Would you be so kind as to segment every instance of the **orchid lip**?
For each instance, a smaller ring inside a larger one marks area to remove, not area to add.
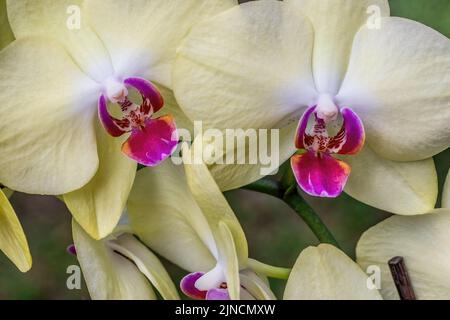
[[[178,136],[175,121],[171,116],[165,116],[158,118],[153,118],[154,113],[160,110],[164,106],[164,101],[158,89],[150,82],[141,78],[128,78],[122,81],[111,78],[105,81],[105,93],[100,96],[98,103],[98,115],[101,122],[108,134],[114,137],[119,137],[126,133],[131,133],[130,136],[122,146],[122,152],[135,161],[146,166],[155,166],[170,156],[175,150],[178,143]],[[136,89],[141,95],[143,101],[139,105],[128,99],[128,87]],[[122,115],[121,119],[113,117],[109,112],[107,102],[119,104]]]
[[[226,282],[222,282],[206,289],[199,289],[198,282],[205,274],[201,272],[196,272],[189,274],[182,279],[180,283],[180,287],[183,293],[187,296],[193,299],[198,300],[230,300],[228,289]],[[246,288],[241,288],[244,290]]]
[[[342,192],[350,175],[351,167],[344,162],[333,158],[331,154],[352,155],[357,154],[363,147],[365,139],[365,134],[362,122],[358,116],[349,108],[345,107],[340,110],[343,120],[342,126],[338,133],[334,136],[329,136],[327,128],[327,124],[331,121],[337,121],[330,118],[326,119],[322,118],[324,114],[332,115],[334,103],[328,96],[322,96],[319,102],[322,106],[314,106],[307,109],[299,122],[295,143],[297,148],[306,150],[306,154],[296,155],[291,158],[291,165],[298,184],[305,192],[313,196],[324,197],[338,197]],[[308,123],[313,116],[314,118],[314,124],[311,130],[308,131]],[[319,117],[319,110],[321,114]]]

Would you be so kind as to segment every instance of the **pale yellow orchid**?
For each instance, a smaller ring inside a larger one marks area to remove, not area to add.
[[[264,275],[285,274],[286,270],[265,265],[248,258],[248,245],[243,231],[233,212],[204,164],[185,164],[185,166],[175,166],[169,161],[155,168],[146,168],[139,171],[127,205],[131,226],[137,236],[150,248],[165,258],[191,273],[182,280],[181,287],[183,292],[191,298],[200,299],[275,299]],[[183,159],[188,160],[190,153],[188,149],[183,150]]]
[[[12,195],[12,191],[7,189],[0,189],[0,250],[4,252],[7,257],[14,263],[21,272],[26,272],[32,267],[32,260],[27,241],[24,232],[15,212],[8,199],[8,197]]]
[[[361,268],[344,253],[332,245],[322,244],[316,247],[310,247],[302,251],[296,263],[293,268],[285,289],[284,300],[380,300],[381,296],[378,290],[369,282],[371,281]]]
[[[428,215],[410,217],[394,216],[387,219],[366,231],[362,236],[357,245],[357,261],[364,269],[371,265],[378,266],[381,270],[381,292],[384,299],[400,299],[387,262],[394,257],[403,257],[415,296],[419,300],[450,299],[450,281],[448,276],[450,269],[450,172],[447,178],[442,201],[442,208],[430,211]]]
[[[164,300],[179,300],[178,292],[169,275],[160,261],[150,250],[130,233],[130,228],[125,224],[120,226],[110,235],[106,239],[96,240],[90,237],[74,220],[73,225],[74,252],[80,264],[91,298],[95,300],[153,300],[157,298],[154,289],[158,291]]]
[[[173,78],[175,96],[190,120],[202,120],[204,128],[233,129],[280,129],[280,164],[290,158],[297,149],[306,149],[306,153],[294,155],[291,161],[297,181],[304,191],[315,196],[336,197],[344,190],[351,196],[370,205],[398,214],[408,215],[423,214],[434,208],[438,193],[436,172],[432,156],[450,147],[450,42],[448,38],[419,23],[406,19],[389,16],[388,0],[259,0],[245,3],[202,22],[193,27],[178,52]],[[260,166],[213,164],[210,168],[222,190],[232,189],[261,179]],[[340,160],[332,158],[332,154],[338,154]],[[334,131],[336,136],[329,136]]]
[[[0,115],[2,122],[0,129],[0,181],[15,190],[36,194],[64,195],[64,200],[78,223],[95,239],[106,237],[115,227],[123,210],[135,176],[136,162],[146,165],[156,165],[172,153],[177,143],[175,125],[185,127],[184,116],[175,103],[171,91],[171,70],[177,46],[193,24],[208,16],[236,5],[235,0],[103,0],[7,0],[7,8],[9,21],[16,40],[0,52]],[[152,115],[164,105],[162,116],[157,118]],[[129,133],[129,138],[113,138]],[[111,115],[117,112],[118,118]]]
[[[17,266],[20,271],[25,272],[31,268],[32,264],[32,259],[29,250],[25,234],[14,210],[9,200],[13,193],[12,189],[4,188],[0,185],[0,248],[13,263]],[[0,0],[0,50],[12,41],[14,40],[7,20],[5,8],[6,4],[5,0]]]

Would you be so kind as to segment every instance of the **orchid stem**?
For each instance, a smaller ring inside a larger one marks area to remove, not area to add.
[[[321,243],[327,243],[339,247],[338,243],[333,235],[321,219],[314,210],[297,192],[293,192],[289,189],[285,190],[280,182],[270,179],[264,178],[242,188],[245,189],[267,194],[278,198],[282,200],[292,208],[302,219],[308,226]]]
[[[291,272],[291,269],[287,268],[277,267],[266,264],[256,260],[252,259],[249,258],[248,263],[249,267],[253,270],[257,272],[265,275],[271,278],[286,280],[288,279]]]
[[[277,181],[268,179],[262,179],[260,180],[243,187],[243,189],[254,191],[266,194],[282,199],[284,194],[283,191],[281,184]]]

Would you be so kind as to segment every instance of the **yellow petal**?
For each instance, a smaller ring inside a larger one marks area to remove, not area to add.
[[[20,223],[11,205],[2,190],[0,190],[0,248],[6,255],[17,267],[22,272],[26,272],[32,267],[32,260],[25,235]]]
[[[208,167],[214,179],[222,191],[233,190],[254,182],[268,175],[277,174],[279,166],[289,159],[296,151],[293,141],[296,133],[297,123],[282,128],[279,132],[279,138],[275,136],[272,140],[270,131],[267,136],[267,140],[258,138],[254,143],[250,142],[246,142],[246,151],[250,146],[254,146],[258,147],[258,151],[256,164],[250,164],[247,156],[246,164],[238,164],[239,152],[236,148],[231,151],[235,159],[233,164],[219,164],[216,162]],[[227,153],[223,153],[223,160],[226,161]],[[247,151],[242,152],[243,155],[248,155]],[[225,145],[230,140],[223,140]]]
[[[175,99],[173,91],[161,85],[157,84],[159,90],[164,99],[164,106],[154,117],[161,116],[169,114],[174,117],[177,129],[185,129],[192,132],[193,128],[193,124],[190,119],[186,116],[184,112],[180,107]]]
[[[14,36],[10,28],[10,26],[8,20],[6,8],[6,0],[0,0],[0,50],[10,43],[14,40]]]
[[[220,232],[215,237],[219,253],[218,258],[218,262],[222,267],[224,271],[229,295],[232,300],[240,300],[240,292],[241,288],[240,281],[240,276],[239,272],[240,270],[239,259],[237,254],[240,250],[236,246],[232,232],[226,223],[221,220],[218,225],[217,232]]]
[[[387,219],[365,232],[359,241],[356,250],[358,263],[365,269],[369,266],[378,266],[381,270],[381,292],[384,299],[398,299],[399,297],[389,270],[388,262],[392,257],[400,256],[404,259],[417,299],[450,299],[450,279],[444,275],[450,274],[450,235],[448,231],[450,227],[450,211],[446,209],[441,209],[426,215],[409,217],[395,216]]]
[[[277,300],[274,294],[271,290],[269,284],[267,283],[251,270],[245,270],[240,272],[240,281],[242,286],[257,300]]]
[[[444,187],[442,198],[442,208],[449,208],[450,210],[450,170],[449,172],[447,175],[447,176]]]
[[[248,247],[245,235],[235,215],[224,196],[217,185],[207,167],[202,161],[198,161],[195,151],[197,145],[202,142],[199,138],[194,143],[191,150],[185,144],[182,151],[187,182],[195,200],[209,224],[215,239],[217,245],[225,250],[225,243],[227,240],[222,237],[228,237],[226,230],[231,232],[235,247],[238,261],[241,268],[246,266],[248,257]],[[226,257],[227,252],[223,252]]]
[[[108,0],[106,1],[86,1],[85,6],[87,17],[96,32],[100,37],[110,53],[114,69],[119,77],[129,75],[140,76],[159,83],[167,87],[171,87],[171,70],[177,47],[192,25],[203,18],[231,7],[237,3],[233,0],[210,0],[206,1],[190,0],[179,1],[175,0],[135,0],[130,2],[118,0]]]
[[[313,39],[313,30],[307,19],[298,12],[278,1],[254,1],[231,9],[210,19],[195,25],[179,50],[174,69],[173,79],[175,96],[188,117],[192,120],[202,120],[205,128],[227,129],[238,128],[265,128],[280,127],[291,121],[296,121],[300,117],[302,109],[314,102],[315,92],[311,66]]]
[[[143,169],[138,172],[127,205],[131,225],[136,235],[148,246],[154,251],[186,270],[191,272],[200,271],[207,272],[215,266],[216,260],[213,256],[217,251],[211,231],[206,219],[190,193],[182,166],[176,166],[168,160],[156,167]]]
[[[198,139],[193,143],[192,151],[185,146],[182,150],[187,182],[195,200],[201,209],[212,231],[218,251],[217,259],[220,265],[224,270],[230,298],[234,300],[238,300],[240,295],[240,289],[239,270],[247,267],[248,253],[248,247],[245,235],[238,221],[233,212],[213,178],[206,165],[202,162],[196,162],[194,150],[196,150],[196,144],[202,143],[202,140]]]
[[[64,195],[64,201],[75,219],[84,229],[89,235],[95,239],[100,239],[105,237],[111,233],[116,226],[124,210],[128,196],[132,187],[136,171],[136,163],[124,155],[121,151],[121,145],[124,139],[114,138],[108,135],[98,123],[97,134],[99,162],[99,168],[93,179],[86,185],[80,189]]]
[[[84,0],[7,0],[8,15],[10,20],[11,27],[17,39],[33,35],[40,35],[53,38],[59,42],[69,51],[71,56],[84,72],[88,74],[97,81],[101,81],[113,74],[113,70],[108,53],[95,32],[91,29],[86,13],[83,8]],[[105,12],[99,12],[98,16],[103,15]]]
[[[95,83],[85,76],[74,63],[72,59],[62,47],[47,38],[32,37],[18,40],[0,52],[0,100],[2,104],[0,115],[2,122],[0,129],[0,168],[0,181],[12,189],[28,193],[45,194],[63,194],[82,187],[92,178],[98,168],[98,160],[93,121],[96,116],[96,102],[98,98],[98,88]]]
[[[393,160],[408,161],[426,159],[450,147],[450,129],[449,125],[450,113],[450,40],[436,31],[415,21],[393,17],[382,19],[380,30],[371,30],[364,26],[355,37],[347,75],[337,98],[339,104],[353,108],[363,120],[368,143],[376,153]]]
[[[348,162],[352,169],[349,179],[345,188],[345,192],[360,201],[383,210],[397,214],[406,215],[413,215],[426,213],[433,209],[437,200],[438,188],[437,175],[433,159],[411,162],[397,162],[385,159],[377,155],[370,147],[366,146],[358,155],[354,156],[343,157],[344,161]]]
[[[132,260],[138,268],[147,278],[158,291],[164,300],[180,300],[178,292],[169,275],[159,259],[146,247],[131,235],[126,234],[119,237],[117,240],[113,241],[111,247],[117,252]]]
[[[387,0],[283,0],[291,10],[300,10],[309,18],[312,23],[314,31],[314,43],[313,66],[315,83],[319,92],[326,92],[336,94],[345,75],[353,41],[355,35],[361,26],[371,22],[371,16],[376,12],[369,10],[375,6],[379,12],[379,17],[385,16],[389,16],[389,5]]]
[[[95,300],[155,300],[156,296],[150,284],[146,278],[131,261],[119,254],[115,253],[111,247],[109,247],[106,241],[97,241],[88,236],[77,223],[73,221],[72,228],[73,236],[78,258],[91,298]]]
[[[333,246],[325,244],[315,247],[310,247],[302,251],[292,271],[287,284],[284,295],[284,299],[289,300],[377,300],[382,299],[377,289],[368,289],[367,283],[368,277],[359,266],[341,251]]]
[[[297,121],[304,108],[313,103],[316,95],[312,76],[311,63],[313,40],[313,31],[308,20],[297,11],[293,11],[282,3],[277,1],[254,1],[231,9],[195,26],[179,50],[174,72],[174,83],[175,95],[185,113],[192,121],[201,120],[204,130],[211,128],[218,129],[281,128],[279,155],[276,159],[280,164],[288,159],[295,150],[293,143]],[[239,164],[235,163],[230,165],[216,164],[210,167],[211,172],[222,190],[234,189],[255,181],[268,174],[266,170],[261,172],[262,167],[267,168],[267,164],[261,164],[261,156],[256,164]]]

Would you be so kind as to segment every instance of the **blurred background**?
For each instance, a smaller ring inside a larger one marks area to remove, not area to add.
[[[0,253],[0,299],[90,299],[84,283],[81,290],[69,290],[66,286],[67,275],[66,270],[69,265],[77,264],[77,259],[66,252],[66,247],[71,244],[71,216],[63,203],[54,197],[35,196],[17,193],[12,196],[11,201],[21,221],[27,236],[33,258],[33,269],[25,274],[20,273],[6,257]],[[266,195],[244,190],[227,192],[226,196],[242,224],[248,239],[251,257],[278,266],[292,266],[302,249],[310,245],[318,244],[316,238],[299,217],[281,201]],[[353,258],[356,243],[362,233],[370,227],[389,216],[389,214],[363,204],[344,194],[336,199],[317,199],[305,197],[331,230],[346,253]],[[406,17],[423,23],[450,37],[450,0],[390,0],[392,15]],[[434,157],[439,177],[439,186],[441,190],[450,165],[450,149]],[[284,281],[273,280],[274,293],[281,297],[284,286]],[[6,27],[0,23],[0,47],[10,39],[8,33],[4,32]],[[184,273],[176,267],[166,262],[176,282]],[[4,3],[0,0],[0,12],[4,10]],[[438,200],[437,207],[441,206]]]

